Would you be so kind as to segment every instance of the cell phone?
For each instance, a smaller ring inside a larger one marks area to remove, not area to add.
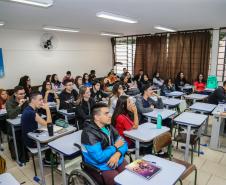
[[[37,130],[39,129],[35,130],[34,129],[33,133],[42,133],[44,131],[42,130]]]

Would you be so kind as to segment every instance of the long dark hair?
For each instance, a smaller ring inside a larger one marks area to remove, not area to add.
[[[57,74],[53,74],[51,77],[51,82],[54,84],[58,84],[62,83],[58,80],[56,82],[55,77],[56,75],[57,77]]]
[[[18,86],[22,86],[24,89],[27,97],[29,97],[30,91],[31,91],[31,87],[32,86],[28,85],[27,81],[30,79],[29,76],[26,75],[22,77],[21,76]]]
[[[199,73],[197,77],[197,81],[200,82],[199,77],[201,74],[203,77],[203,78],[201,82],[203,83],[207,83],[206,82],[204,79],[204,75],[201,73]]]
[[[180,77],[180,74],[183,73],[184,74],[181,70],[177,75],[176,80],[180,81],[181,80],[186,81],[185,77],[184,76],[182,80]]]
[[[77,88],[79,89],[80,88],[78,83],[78,79],[81,78],[82,78],[82,82],[83,80],[82,76],[76,76],[75,81],[74,82]]]
[[[76,102],[77,105],[81,104],[83,100],[83,97],[87,89],[89,89],[89,87],[85,86],[81,86],[79,89],[79,93],[78,98]]]
[[[85,76],[87,75],[88,77],[88,73],[84,73],[83,76],[83,83],[87,83],[86,82]],[[89,76],[87,80],[89,83]]]
[[[129,110],[128,112],[127,105],[127,101],[129,97],[130,96],[123,95],[119,97],[116,105],[115,110],[112,117],[112,123],[115,127],[116,123],[116,120],[119,115],[124,114],[124,115],[128,114]]]
[[[46,90],[46,84],[49,83],[50,83],[51,87],[52,90],[52,85],[50,81],[44,81],[43,83],[41,92],[44,94],[45,94]]]

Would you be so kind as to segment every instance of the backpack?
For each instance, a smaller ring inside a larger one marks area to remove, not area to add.
[[[0,157],[0,174],[7,172],[6,171],[6,161],[1,155]]]

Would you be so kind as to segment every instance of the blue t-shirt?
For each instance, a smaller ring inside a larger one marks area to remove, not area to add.
[[[144,97],[142,101],[143,101],[143,107],[145,108],[149,108],[150,106],[149,101],[144,99]]]
[[[47,102],[55,102],[55,98],[53,93],[49,93],[47,98]],[[45,93],[43,91],[42,93],[43,99],[45,97]]]
[[[38,129],[38,124],[35,119],[36,115],[36,111],[30,106],[27,106],[24,110],[22,114],[21,121],[22,134],[23,140],[25,145],[32,148],[36,147],[36,145],[34,141],[27,136],[27,135],[29,132],[33,132],[34,130]]]

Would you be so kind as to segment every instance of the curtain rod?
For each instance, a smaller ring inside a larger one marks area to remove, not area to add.
[[[184,30],[173,32],[162,32],[153,34],[151,33],[145,34],[141,34],[129,35],[117,37],[111,37],[113,38],[117,38],[132,37],[139,37],[151,35],[158,35],[171,33],[171,34],[175,33],[188,32],[194,32],[205,31],[209,31],[214,29],[212,28],[208,28],[206,29],[189,30]]]

